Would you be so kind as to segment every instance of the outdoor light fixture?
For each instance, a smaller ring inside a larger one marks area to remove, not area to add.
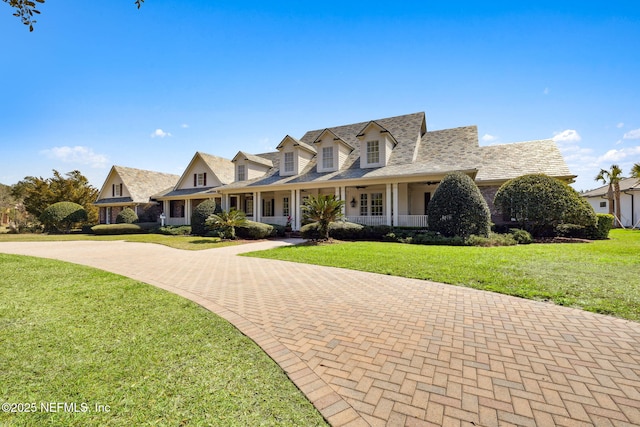
[[[350,203],[351,207],[354,208],[356,207],[356,203],[357,203],[354,196],[353,198],[352,196],[352,199]]]

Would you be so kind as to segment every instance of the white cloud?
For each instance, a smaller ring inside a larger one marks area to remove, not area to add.
[[[42,150],[41,153],[52,159],[57,159],[67,163],[73,163],[89,165],[94,168],[103,168],[107,166],[109,160],[107,156],[95,153],[91,148],[83,146],[76,146],[72,147],[68,146],[63,146],[61,147],[54,147],[50,149]]]
[[[496,140],[498,138],[494,136],[489,134],[485,134],[482,138],[482,141],[487,142],[491,142]]]
[[[617,128],[621,128],[624,127],[624,123],[622,122],[618,123],[616,126]]]
[[[581,141],[581,137],[577,131],[572,129],[568,129],[561,132],[554,132],[553,140],[557,142],[577,142]]]
[[[153,138],[157,137],[161,138],[170,137],[173,135],[171,133],[163,131],[163,130],[159,128],[149,135]]]
[[[180,126],[180,127],[184,129],[189,128],[189,125],[185,123]]]
[[[550,89],[548,87],[544,89],[543,93],[546,95],[548,95],[550,93]]]
[[[615,149],[612,149],[608,151],[603,155],[598,158],[598,162],[618,162],[630,156],[639,155],[640,153],[640,146],[634,146],[636,147],[623,148],[619,150]]]
[[[640,139],[640,129],[634,129],[624,134],[623,139]]]

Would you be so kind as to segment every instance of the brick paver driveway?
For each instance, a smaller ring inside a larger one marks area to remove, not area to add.
[[[190,298],[226,318],[254,340],[277,361],[332,425],[459,425],[463,426],[640,425],[640,324],[538,302],[430,282],[316,266],[234,256],[240,251],[287,243],[271,242],[193,252],[146,244],[86,241],[82,242],[0,243],[0,251],[54,258],[97,267],[143,281]]]

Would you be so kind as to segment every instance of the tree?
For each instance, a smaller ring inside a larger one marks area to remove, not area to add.
[[[97,223],[98,219],[98,210],[93,204],[97,198],[98,190],[89,184],[88,179],[82,175],[80,171],[76,170],[65,174],[66,178],[54,169],[52,178],[43,179],[42,177],[27,176],[12,187],[12,195],[18,199],[22,199],[26,210],[35,217],[39,218],[47,207],[57,202],[66,201],[76,203],[84,207],[88,216],[88,222],[93,223]]]
[[[456,236],[466,238],[473,234],[487,238],[490,230],[490,212],[487,204],[474,181],[467,175],[459,172],[455,172],[446,175],[436,190],[428,206],[428,228],[432,231],[438,232],[447,237]]]
[[[219,230],[223,238],[232,240],[236,238],[235,227],[243,225],[247,223],[246,216],[244,212],[233,209],[229,211],[222,211],[217,214],[211,214],[204,224],[212,230]]]
[[[609,214],[613,215],[614,198],[615,196],[615,211],[616,223],[620,226],[621,213],[620,192],[620,182],[622,179],[622,169],[617,165],[612,165],[610,170],[602,169],[595,178],[596,181],[600,181],[609,186],[607,194],[609,206]]]
[[[87,220],[87,214],[84,208],[80,205],[76,203],[63,201],[61,202],[55,203],[45,209],[39,219],[45,226],[45,231],[63,231],[67,234],[75,223],[76,224]]]
[[[220,208],[217,204],[214,199],[210,199],[202,202],[194,209],[191,218],[191,234],[196,235],[204,236],[207,232],[206,224],[206,220],[213,214],[222,212]]]
[[[635,178],[640,179],[640,163],[637,163],[633,165],[631,172],[631,177]]]
[[[138,216],[134,210],[128,207],[123,208],[118,214],[116,218],[116,224],[132,224],[138,221]]]
[[[40,14],[40,11],[36,9],[36,3],[43,4],[46,0],[1,0],[17,10],[12,14],[22,20],[22,23],[28,26],[30,33],[34,29],[33,25],[37,22],[33,17]],[[135,0],[135,4],[139,10],[144,0]]]
[[[343,211],[344,201],[339,199],[334,195],[318,195],[317,197],[310,195],[305,201],[302,207],[303,219],[318,223],[319,233],[323,240],[329,240],[329,224],[343,218]]]
[[[508,181],[500,187],[494,199],[494,204],[499,210],[515,219],[519,226],[535,236],[539,236],[552,233],[559,224],[573,224],[586,227],[596,225],[596,217],[592,207],[572,188],[567,184],[555,178],[542,174],[531,174],[522,176]]]

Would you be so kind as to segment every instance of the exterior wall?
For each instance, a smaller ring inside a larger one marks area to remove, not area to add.
[[[491,221],[496,224],[503,224],[509,221],[504,221],[502,213],[498,211],[496,207],[494,206],[493,201],[497,192],[500,187],[498,184],[493,186],[483,186],[479,187],[480,191],[488,206],[491,214]]]
[[[394,145],[393,141],[388,137],[388,134],[384,134],[386,135],[385,137],[384,152],[379,153],[383,159],[385,166],[389,162]]]
[[[370,125],[365,131],[363,136],[361,136],[360,164],[361,168],[371,168],[384,166],[387,154],[386,153],[387,149],[386,136],[380,133],[380,129],[376,126]],[[379,142],[379,163],[367,163],[367,142],[376,140]]]
[[[338,169],[342,168],[351,152],[350,148],[342,144],[337,144],[338,150]]]
[[[408,204],[407,208],[408,212],[405,214],[414,215],[425,215],[425,193],[430,193],[432,198],[438,185],[429,185],[416,183],[408,184],[408,196],[407,194]]]
[[[119,175],[116,173],[112,173],[108,178],[105,184],[101,193],[98,197],[98,199],[104,199],[126,197],[131,197],[131,195],[127,189]],[[113,191],[116,186],[118,188],[122,187],[122,195],[114,195],[114,191]]]
[[[190,189],[198,187],[216,187],[222,185],[222,184],[215,176],[202,158],[198,157],[191,165],[188,170],[183,173],[183,179],[178,188],[176,189]],[[193,178],[194,174],[202,174],[206,172],[206,185],[202,185],[198,186],[197,183],[194,187],[194,182]]]
[[[621,193],[620,197],[621,219],[620,217],[621,222],[624,227],[632,227],[637,224],[640,219],[640,192],[633,192],[631,193]],[[589,197],[587,200],[597,213],[609,214],[608,202],[607,198]],[[600,204],[604,202],[605,207],[601,207]],[[614,203],[614,215],[615,213],[615,201]]]

